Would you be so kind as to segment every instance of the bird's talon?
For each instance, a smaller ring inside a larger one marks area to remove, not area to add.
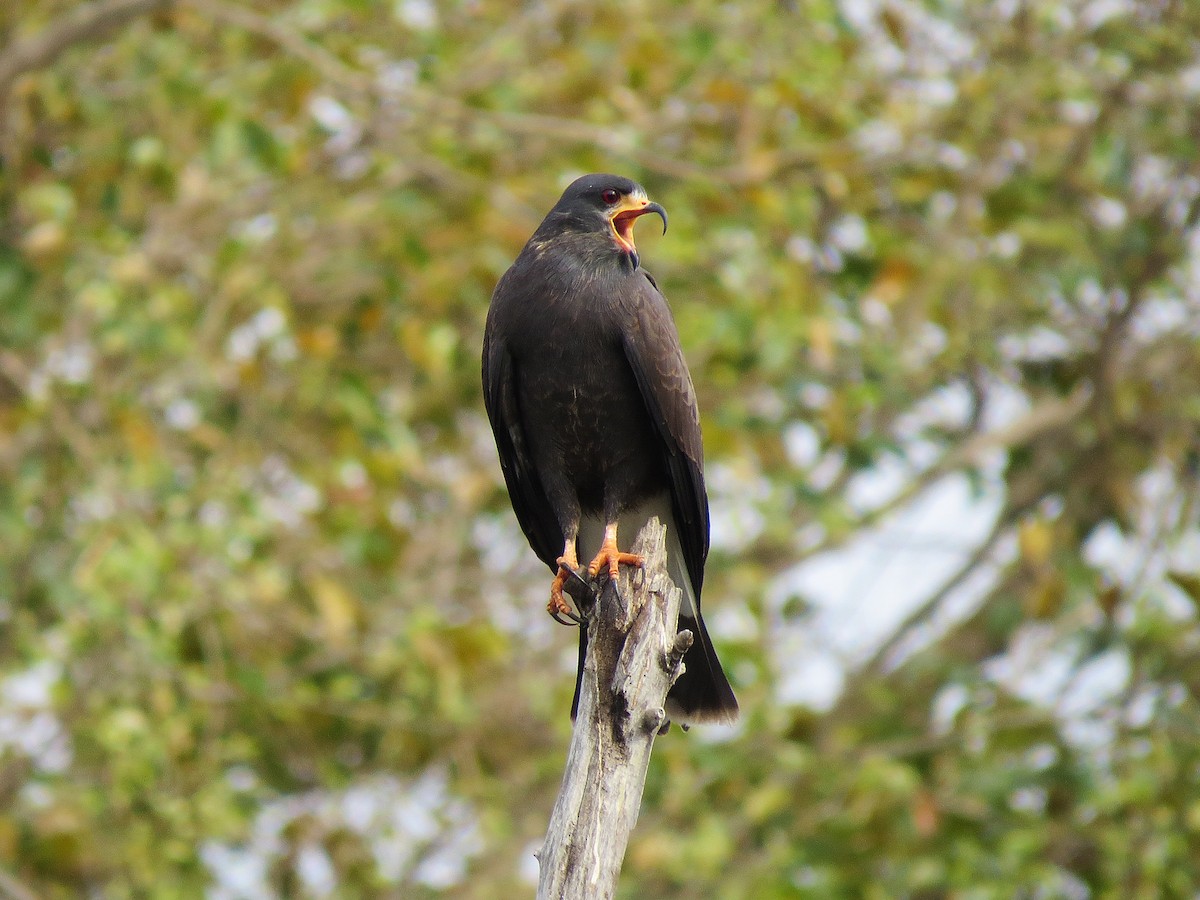
[[[577,572],[575,561],[567,557],[561,557],[556,561],[559,567],[558,573],[552,583],[550,599],[547,605],[547,611],[554,620],[562,625],[573,626],[581,624],[581,619],[573,610],[565,598],[563,589],[567,579],[582,580]],[[564,615],[569,621],[564,620]]]
[[[587,589],[589,582],[582,572],[577,568],[573,568],[569,570],[566,580],[574,582],[577,588]]]
[[[551,617],[560,624],[569,627],[579,627],[582,623],[582,619],[573,612],[548,609]],[[564,620],[563,616],[567,617]]]
[[[614,581],[618,578],[620,564],[642,568],[645,563],[645,558],[641,555],[623,552],[616,549],[615,544],[611,547],[606,544],[589,564],[587,571],[590,577],[594,579],[599,573],[602,567],[606,568],[610,579]]]

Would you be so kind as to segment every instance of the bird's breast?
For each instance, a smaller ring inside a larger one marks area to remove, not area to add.
[[[584,510],[599,510],[607,497],[621,507],[658,485],[660,463],[656,437],[639,389],[620,345],[583,339],[566,347],[547,347],[520,366],[520,389],[534,456],[540,468],[560,472],[573,487]]]

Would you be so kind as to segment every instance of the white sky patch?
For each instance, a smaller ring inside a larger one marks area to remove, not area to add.
[[[276,235],[278,228],[277,218],[271,213],[262,213],[235,225],[233,230],[236,236],[249,243],[260,244],[265,242]]]
[[[163,412],[167,426],[175,430],[186,431],[194,428],[200,423],[200,412],[198,406],[191,400],[187,398],[176,398],[169,403]]]
[[[832,244],[842,251],[853,253],[861,252],[869,247],[869,237],[866,222],[860,215],[848,214],[834,222],[829,231],[829,238]]]
[[[924,429],[931,427],[951,428],[956,429],[966,427],[972,411],[972,400],[970,392],[966,386],[960,382],[936,389],[916,403],[911,409],[898,417],[895,427],[895,434],[906,442],[919,436]]]
[[[966,707],[970,700],[970,692],[964,685],[952,683],[943,687],[934,697],[931,710],[931,724],[936,734],[945,734],[950,731],[959,712]]]
[[[261,509],[267,517],[289,528],[297,528],[306,517],[320,508],[323,502],[323,497],[318,487],[298,476],[281,456],[274,454],[265,459],[259,469],[264,488],[256,495]]]
[[[919,79],[912,84],[912,93],[915,101],[922,106],[937,108],[951,105],[958,97],[958,87],[951,79],[943,77],[932,77],[934,78]]]
[[[970,165],[971,158],[963,149],[954,144],[948,143],[943,143],[938,145],[936,152],[937,161],[945,168],[954,171],[962,171]]]
[[[337,133],[346,131],[355,127],[355,119],[351,112],[339,101],[326,95],[316,95],[309,101],[309,112],[317,123],[325,130],[331,133]]]
[[[332,894],[337,884],[337,875],[331,859],[323,847],[310,843],[300,848],[296,861],[296,871],[307,890],[316,896],[328,896]]]
[[[820,439],[815,429],[805,421],[793,421],[785,427],[782,434],[785,452],[792,465],[802,468],[806,468],[815,464],[820,456]]]
[[[526,845],[525,849],[519,854],[517,864],[518,878],[531,886],[536,886],[540,877],[540,866],[535,855],[542,847],[542,841],[533,841]]]
[[[1089,124],[1095,119],[1099,111],[1097,104],[1089,100],[1082,100],[1072,99],[1062,101],[1059,105],[1059,113],[1068,124],[1080,126]]]
[[[1146,154],[1136,159],[1131,179],[1131,185],[1134,195],[1138,200],[1148,203],[1160,203],[1169,199],[1171,194],[1178,190],[1174,175],[1174,166],[1165,157],[1155,154]]]
[[[1171,524],[1180,522],[1185,514],[1184,495],[1168,466],[1164,465],[1144,472],[1136,481],[1139,514],[1129,534],[1109,522],[1103,523],[1093,531],[1083,548],[1084,558],[1092,565],[1100,569],[1111,582],[1123,586],[1128,593],[1139,595],[1154,585],[1146,599],[1156,603],[1163,612],[1180,620],[1190,620],[1196,616],[1195,606],[1166,578],[1169,571],[1195,572],[1200,555],[1200,529],[1193,525],[1181,529]]]
[[[273,900],[278,895],[269,888],[268,873],[272,867],[287,863],[290,849],[295,849],[294,870],[311,897],[337,896],[336,869],[319,839],[340,831],[349,831],[364,840],[375,862],[377,878],[386,885],[409,881],[442,891],[462,882],[469,861],[484,848],[475,812],[470,805],[450,794],[446,773],[435,766],[409,782],[389,776],[368,777],[342,791],[312,791],[267,801],[258,810],[248,842],[238,845],[210,841],[201,848],[201,856],[214,878],[207,895],[210,900]],[[304,820],[306,844],[289,849],[287,841],[293,823]]]
[[[1128,212],[1124,203],[1117,199],[1103,196],[1099,196],[1094,199],[1091,205],[1090,211],[1093,221],[1100,227],[1107,230],[1116,230],[1124,225],[1128,217]]]
[[[62,772],[68,767],[72,759],[71,745],[59,719],[51,710],[53,688],[62,677],[62,666],[54,660],[43,660],[0,681],[0,754],[12,750],[28,758],[38,771],[50,773]]]
[[[1117,701],[1128,685],[1132,670],[1128,652],[1123,648],[1113,648],[1087,661],[1075,674],[1055,704],[1055,710],[1067,739],[1079,746],[1100,749],[1111,743],[1118,720],[1117,714],[1119,709]]]
[[[934,221],[945,222],[957,210],[958,202],[956,195],[949,191],[941,190],[931,195],[929,203],[929,212]]]
[[[368,485],[368,474],[362,463],[355,459],[347,459],[342,462],[338,469],[338,478],[343,487],[352,490],[361,490]]]
[[[1200,63],[1182,70],[1179,75],[1180,84],[1184,92],[1191,95],[1200,95]]]
[[[844,547],[814,557],[780,575],[768,591],[768,601],[777,608],[793,596],[805,597],[814,611],[801,622],[783,624],[778,654],[787,660],[778,693],[784,702],[802,702],[822,710],[837,698],[848,666],[866,658],[894,633],[900,623],[958,569],[990,531],[1004,499],[998,483],[977,497],[966,475],[951,475],[929,489],[923,496]],[[895,489],[895,475],[883,475],[865,492],[886,496]],[[973,593],[983,596],[979,585]]]
[[[1136,340],[1148,344],[1167,335],[1174,333],[1186,333],[1190,326],[1194,329],[1198,324],[1197,311],[1189,309],[1187,304],[1180,298],[1174,297],[1157,296],[1145,299],[1135,312],[1129,329]]]
[[[807,474],[807,479],[810,486],[817,490],[823,490],[829,487],[840,475],[845,465],[845,452],[837,448],[824,453],[818,462]]]
[[[287,319],[284,313],[276,307],[263,307],[247,321],[231,330],[226,342],[226,358],[232,362],[239,363],[248,361],[254,357],[261,346],[266,345],[271,349],[272,358],[283,363],[295,357],[296,347],[288,329]]]
[[[1045,326],[1039,326],[1021,335],[1006,335],[1001,338],[999,344],[1001,352],[1005,359],[1011,362],[1034,361],[1043,361],[1063,358],[1072,348],[1072,344],[1062,333]]]
[[[711,531],[710,539],[712,547],[734,552],[752,542],[761,532],[766,521],[758,505],[770,496],[770,484],[764,477],[748,468],[717,462],[711,467],[707,476],[710,503]]]
[[[825,711],[832,707],[843,690],[847,667],[845,659],[825,646],[813,635],[806,634],[803,629],[789,628],[776,642],[776,652],[780,660],[786,660],[786,666],[780,666],[781,673],[776,690],[779,701],[785,704],[804,705],[818,711]]]
[[[884,671],[894,670],[911,656],[932,644],[936,639],[973,614],[996,583],[1004,567],[1015,558],[1017,551],[1015,538],[1005,535],[991,552],[957,587],[947,593],[938,607],[927,619],[910,630],[883,660]]]
[[[1058,632],[1052,623],[1033,621],[1021,625],[1010,642],[1007,652],[984,662],[984,673],[991,679],[1027,701],[1045,707],[1052,706],[1067,685],[1074,667],[1074,654],[1054,652],[1058,641]]]
[[[1127,0],[1093,0],[1084,7],[1080,17],[1080,23],[1086,30],[1094,30],[1111,19],[1128,15],[1132,12],[1132,4]]]
[[[799,263],[807,265],[813,261],[816,256],[817,248],[814,242],[807,235],[797,234],[790,237],[785,245],[785,251],[789,258]]]
[[[397,0],[393,6],[393,12],[395,16],[402,24],[415,31],[428,31],[436,28],[438,21],[437,7],[431,0]]]
[[[883,505],[895,497],[910,480],[911,471],[907,463],[893,454],[882,458],[872,467],[856,474],[849,481],[846,491],[846,500],[850,508],[857,513],[861,514]]]
[[[95,365],[95,353],[91,345],[81,342],[72,342],[61,346],[51,347],[47,352],[41,364],[30,373],[27,387],[30,397],[37,402],[46,401],[53,382],[59,382],[71,385],[82,385],[88,383],[91,379]]]
[[[896,125],[888,121],[880,119],[870,121],[861,126],[853,137],[853,142],[864,155],[875,158],[884,158],[898,153],[904,147],[904,135]]]
[[[1015,258],[1020,252],[1022,247],[1022,241],[1019,235],[1011,231],[999,232],[991,240],[991,253],[998,258],[1007,260]]]
[[[864,323],[878,330],[886,329],[892,322],[892,316],[890,308],[880,300],[868,294],[861,299],[859,306],[859,313]]]

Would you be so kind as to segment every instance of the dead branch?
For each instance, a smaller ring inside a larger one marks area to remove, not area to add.
[[[693,641],[690,631],[676,633],[681,594],[666,573],[665,527],[654,517],[639,533],[631,551],[645,556],[646,564],[642,570],[622,570],[618,588],[609,582],[583,609],[589,637],[577,716],[563,781],[539,858],[540,865],[539,900],[603,900],[613,897],[629,835],[637,819],[653,742],[665,720],[664,705],[666,693],[681,669],[681,658]]]

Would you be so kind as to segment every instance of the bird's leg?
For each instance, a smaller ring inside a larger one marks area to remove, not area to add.
[[[642,567],[645,562],[644,556],[620,551],[617,545],[617,524],[614,520],[606,525],[603,542],[598,552],[588,565],[588,575],[594,579],[600,571],[602,567],[607,566],[608,573],[611,580],[615,582],[618,576],[620,564]]]
[[[549,615],[561,624],[568,625],[577,625],[581,620],[564,598],[563,589],[567,579],[577,575],[578,563],[574,536],[566,538],[562,557],[557,558],[558,572],[551,585],[551,594],[547,609]],[[563,620],[562,616],[566,616],[570,621]]]

